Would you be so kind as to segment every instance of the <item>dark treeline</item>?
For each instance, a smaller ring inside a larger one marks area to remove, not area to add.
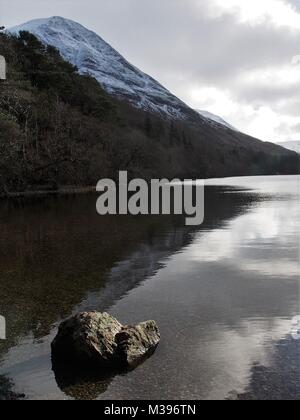
[[[284,173],[299,173],[299,158],[296,154],[267,143],[263,143],[239,133],[212,126],[200,118],[189,122],[171,121],[134,108],[130,105],[109,96],[93,78],[78,74],[76,68],[62,59],[58,51],[50,46],[46,47],[28,32],[21,32],[18,38],[0,33],[0,54],[6,58],[8,65],[8,79],[0,82],[0,194],[17,191],[41,189],[55,189],[61,185],[95,185],[98,179],[105,177],[115,178],[119,170],[128,170],[131,176],[154,177],[208,177]]]

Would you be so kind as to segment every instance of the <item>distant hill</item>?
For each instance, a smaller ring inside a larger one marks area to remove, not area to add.
[[[299,155],[300,153],[300,141],[287,141],[289,142],[285,142],[279,143],[280,146],[292,151],[297,152]]]

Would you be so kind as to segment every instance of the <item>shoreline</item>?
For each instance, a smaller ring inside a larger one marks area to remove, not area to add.
[[[76,187],[65,186],[57,190],[38,190],[34,191],[12,192],[4,194],[0,194],[0,200],[12,199],[25,198],[34,198],[52,196],[62,196],[66,195],[96,193],[96,186]],[[256,175],[227,177],[211,178],[204,178],[204,181],[208,181],[212,182],[220,180],[232,180],[242,178],[256,178],[265,177],[287,177],[300,176],[300,174],[288,174],[284,175],[278,174],[273,175]]]
[[[78,194],[84,194],[96,192],[96,186],[89,186],[87,187],[63,187],[57,190],[45,190],[29,191],[9,193],[0,195],[0,200],[12,199],[25,198],[34,198],[52,196],[60,196]]]

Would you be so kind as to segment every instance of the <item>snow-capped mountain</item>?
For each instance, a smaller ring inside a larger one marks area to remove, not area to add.
[[[289,141],[287,142],[279,143],[279,145],[289,150],[297,152],[299,155],[300,153],[300,141]]]
[[[213,124],[217,124],[216,123],[219,125],[225,126],[225,127],[235,131],[239,131],[237,129],[225,121],[225,120],[218,116],[214,114],[207,111],[201,110],[196,110],[200,115],[208,120]]]
[[[88,74],[94,77],[108,93],[129,101],[136,107],[152,112],[156,112],[173,118],[180,119],[194,116],[194,111],[152,78],[132,65],[98,35],[75,22],[61,17],[53,17],[34,20],[9,29],[10,33],[17,34],[21,31],[27,31],[33,34],[44,44],[56,47],[60,52],[62,57],[77,67],[80,74]]]

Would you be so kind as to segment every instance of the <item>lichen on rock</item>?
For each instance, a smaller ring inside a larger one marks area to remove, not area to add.
[[[123,327],[121,331],[117,333],[115,339],[117,346],[118,355],[125,364],[130,367],[134,367],[142,360],[154,351],[159,343],[160,339],[160,333],[155,321],[147,321],[133,327],[129,326]]]

